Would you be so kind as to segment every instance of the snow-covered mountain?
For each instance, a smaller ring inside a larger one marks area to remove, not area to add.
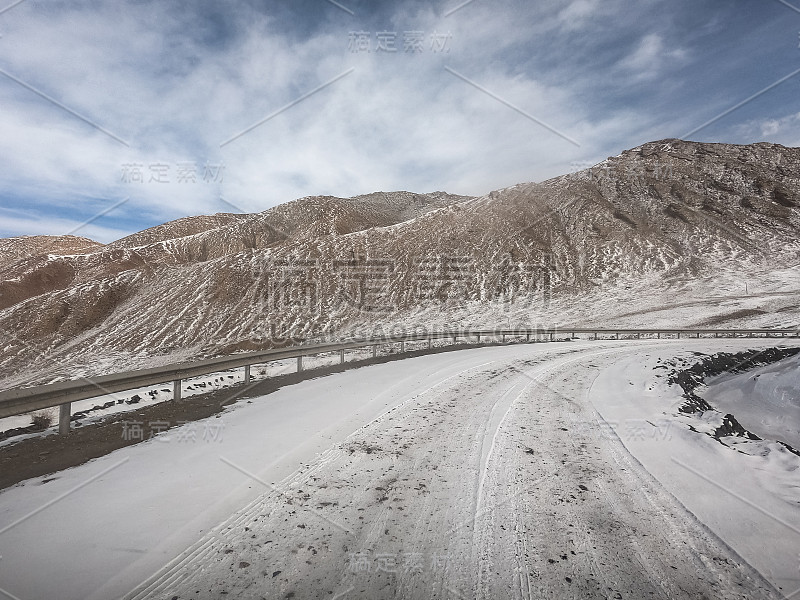
[[[348,199],[315,196],[299,199],[257,214],[220,214],[179,219],[104,245],[74,236],[0,239],[0,311],[2,387],[151,365],[167,361],[269,347],[288,337],[336,337],[424,328],[583,324],[638,326],[795,326],[800,314],[800,238],[800,149],[765,143],[743,146],[666,140],[642,145],[588,169],[542,182],[517,185],[476,198],[439,193],[380,192]]]

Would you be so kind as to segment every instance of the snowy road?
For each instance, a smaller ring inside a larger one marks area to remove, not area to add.
[[[133,597],[172,598],[642,598],[741,598],[780,597],[752,567],[758,546],[750,536],[744,543],[734,524],[703,524],[684,508],[693,488],[674,489],[670,476],[683,467],[652,462],[654,443],[663,454],[686,448],[680,422],[660,424],[651,415],[662,413],[664,384],[655,382],[652,369],[632,368],[658,356],[765,346],[754,340],[580,342],[493,347],[427,356],[367,367],[290,386],[268,396],[232,406],[220,417],[178,429],[58,475],[51,481],[33,480],[0,493],[0,590],[11,598],[116,598],[135,590]],[[758,567],[788,595],[794,582],[784,565]],[[781,548],[797,548],[800,538],[790,527],[779,532]],[[797,503],[784,503],[778,518],[798,524]],[[676,435],[630,436],[642,423]],[[741,501],[720,491],[716,498],[718,512]],[[769,521],[763,511],[737,508],[737,517]],[[642,443],[650,474],[632,455]],[[693,444],[720,444],[692,431]],[[216,421],[224,436],[203,436]],[[625,412],[626,401],[640,408]]]

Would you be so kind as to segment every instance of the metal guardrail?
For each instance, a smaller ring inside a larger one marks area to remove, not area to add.
[[[500,338],[504,344],[509,337],[519,341],[524,337],[526,341],[554,340],[557,335],[572,339],[579,335],[590,335],[594,340],[607,336],[618,339],[622,336],[678,337],[704,335],[718,337],[762,336],[767,337],[800,337],[800,330],[780,329],[615,329],[593,328],[542,329],[459,330],[351,340],[339,342],[309,344],[219,357],[186,363],[179,363],[148,369],[132,371],[30,387],[8,389],[0,392],[0,418],[27,413],[33,411],[59,406],[59,433],[68,433],[71,413],[71,402],[173,381],[173,400],[181,400],[181,380],[242,367],[245,369],[245,383],[250,382],[250,365],[296,357],[298,371],[303,371],[303,357],[312,355],[339,351],[341,363],[345,362],[345,351],[371,346],[373,357],[377,355],[377,346],[399,343],[404,353],[406,342],[427,341],[430,349],[434,340],[451,340],[454,344],[460,339],[465,339]]]

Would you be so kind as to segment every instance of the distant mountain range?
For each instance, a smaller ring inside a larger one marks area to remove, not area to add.
[[[423,328],[488,327],[514,325],[729,326],[796,327],[800,313],[800,149],[764,143],[743,146],[664,140],[642,145],[585,170],[538,183],[519,184],[476,198],[443,193],[380,192],[348,199],[325,196],[304,197],[257,214],[222,214],[182,218],[104,245],[84,238],[39,236],[0,239],[0,388],[153,365],[169,361],[269,347],[287,337],[332,338]]]

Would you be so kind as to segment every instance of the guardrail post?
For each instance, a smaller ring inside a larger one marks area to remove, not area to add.
[[[345,350],[343,349],[342,348],[339,352],[340,356],[340,364],[344,363],[345,361]]]
[[[526,336],[526,341],[529,342],[530,342],[530,333],[527,333]]]
[[[771,330],[720,329],[712,328],[702,330],[676,329],[631,329],[622,334],[623,330],[603,329],[592,330],[588,328],[580,330],[580,340],[584,334],[592,340],[621,339],[619,335],[627,335],[632,338],[635,333],[637,339],[655,334],[658,339],[670,339],[681,338],[681,333],[686,333],[686,338],[691,338],[693,332],[698,340],[705,335],[710,337],[739,339],[740,333],[743,337],[800,338],[800,330],[779,329]],[[236,355],[230,358],[228,363],[213,363],[211,372],[199,370],[197,364],[178,364],[166,365],[150,378],[130,380],[132,387],[122,388],[116,387],[116,391],[139,388],[150,385],[168,385],[169,380],[173,382],[173,401],[182,401],[182,379],[175,376],[180,373],[187,373],[187,377],[197,373],[217,372],[227,367],[228,373],[244,365],[244,382],[252,381],[252,364],[269,364],[269,352],[259,352],[248,355]],[[76,386],[67,397],[62,389],[37,391],[36,406],[46,408],[59,407],[58,432],[63,433],[70,430],[71,403],[91,396]],[[527,340],[536,342],[548,340],[554,341],[557,329],[550,330],[528,329],[506,330],[488,330],[489,343],[496,343],[500,337],[504,344],[509,336],[520,341],[524,332]],[[428,350],[433,348],[433,340],[464,337],[469,341],[474,337],[481,343],[482,333],[463,329],[461,334],[440,332],[410,336],[408,341],[427,341]],[[391,338],[366,338],[354,343],[341,343],[349,347],[362,349],[372,345],[372,356],[377,358],[377,347],[384,344],[390,349],[392,344],[400,342],[405,352],[405,340],[395,341]],[[23,414],[32,410],[29,405],[17,403],[16,413],[10,411],[5,405],[5,401],[10,398],[18,401],[18,390],[3,390],[0,394],[0,406],[4,415]],[[298,372],[304,370],[303,357],[322,352],[331,354],[330,344],[319,344],[301,348],[309,353],[297,357]],[[574,330],[567,331],[562,329],[562,336],[566,333],[577,336],[578,332]],[[287,351],[281,350],[280,355],[294,354],[296,350]],[[344,362],[345,348],[340,351],[340,361]],[[253,363],[241,365],[241,360]],[[606,334],[615,338],[604,338]],[[665,338],[661,338],[661,333],[665,333]],[[42,402],[42,396],[48,404]]]
[[[71,407],[71,403],[64,403],[59,406],[59,425],[58,430],[59,434],[64,435],[68,434],[70,430]]]
[[[785,329],[720,329],[712,328],[701,330],[679,329],[631,329],[622,330],[581,328],[579,338],[596,340],[621,339],[621,334],[638,339],[650,339],[653,334],[659,339],[692,338],[701,339],[705,336],[716,338],[760,337],[797,339],[800,335],[800,329],[793,330]],[[166,365],[153,375],[138,379],[118,378],[115,385],[126,380],[130,381],[132,387],[124,388],[115,387],[116,391],[127,389],[136,389],[151,385],[168,385],[169,380],[173,382],[172,401],[182,401],[182,378],[175,376],[186,372],[188,377],[198,373],[216,372],[227,369],[229,373],[240,366],[244,366],[244,382],[253,381],[252,364],[269,364],[271,352],[259,352],[249,355],[237,355],[230,357],[229,362],[215,362],[211,371],[201,371],[196,364],[178,364]],[[345,348],[340,350],[340,361],[344,362],[347,348],[360,348],[372,347],[372,356],[376,358],[378,345],[385,345],[390,349],[392,344],[400,342],[405,352],[405,341],[426,341],[428,349],[433,349],[433,340],[463,337],[471,341],[474,337],[481,343],[483,335],[476,331],[463,330],[462,334],[439,332],[409,336],[408,340],[400,340],[389,338],[363,338],[355,342],[342,342]],[[76,385],[66,396],[63,389],[37,391],[34,406],[41,408],[59,408],[58,432],[63,433],[70,430],[71,403],[91,396]],[[538,342],[547,340],[554,341],[558,328],[552,330],[530,329],[504,330],[500,329],[486,331],[490,343],[496,343],[501,337],[504,344],[511,335],[513,340],[521,341],[523,333],[527,340]],[[28,404],[18,403],[20,390],[3,390],[0,394],[0,406],[4,411],[2,415],[23,414],[32,410]],[[331,344],[318,344],[302,347],[309,353],[297,357],[298,372],[304,370],[303,357],[321,352],[332,353]],[[276,351],[279,356],[295,354],[296,349]],[[17,401],[13,409],[7,408],[5,401],[10,398]],[[578,331],[561,329],[561,335],[570,334],[577,337]],[[253,363],[242,365],[241,360]],[[606,335],[615,337],[606,339]],[[282,357],[275,360],[287,360]],[[681,333],[688,334],[682,338]]]
[[[400,344],[400,352],[403,353],[405,352],[405,341],[401,341]]]

